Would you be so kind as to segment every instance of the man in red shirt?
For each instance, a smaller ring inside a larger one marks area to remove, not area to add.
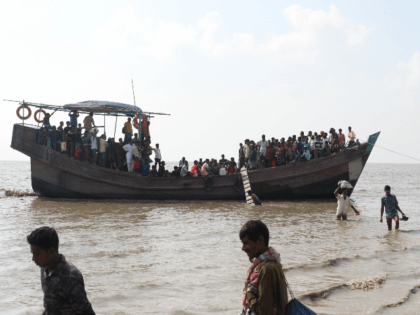
[[[194,164],[191,169],[190,176],[192,177],[196,177],[200,174],[200,170],[198,165],[198,161],[196,160],[195,159]]]

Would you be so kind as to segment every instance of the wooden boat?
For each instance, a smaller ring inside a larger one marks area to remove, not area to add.
[[[37,144],[36,139],[38,127],[25,124],[14,124],[11,147],[30,157],[31,161],[31,174],[33,190],[40,196],[55,198],[98,198],[121,199],[194,200],[244,199],[245,195],[239,175],[215,176],[211,178],[197,177],[170,178],[154,177],[144,177],[139,174],[116,171],[87,163],[77,161],[63,154],[53,151],[45,146]],[[370,136],[368,142],[352,147],[333,155],[301,163],[252,171],[248,174],[252,189],[261,199],[273,198],[277,199],[310,198],[334,198],[333,192],[337,187],[338,180],[347,180],[355,187],[380,132]]]

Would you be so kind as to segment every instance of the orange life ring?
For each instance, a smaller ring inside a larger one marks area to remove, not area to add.
[[[34,116],[35,121],[39,123],[43,123],[43,119],[39,119],[37,118],[37,114],[42,112],[44,115],[45,117],[46,113],[44,110],[40,109],[37,109],[39,110],[35,111]]]
[[[133,126],[137,129],[139,129],[139,120],[140,116],[138,115],[134,117],[133,120]]]
[[[19,118],[23,120],[24,120],[28,119],[31,115],[31,109],[26,105],[22,105],[18,107],[16,113]],[[24,117],[21,115],[20,114],[20,110],[24,108],[28,110],[28,115]]]

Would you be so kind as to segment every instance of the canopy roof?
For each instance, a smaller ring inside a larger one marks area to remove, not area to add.
[[[64,105],[63,108],[69,110],[92,111],[109,112],[116,113],[114,112],[129,113],[140,113],[143,111],[139,107],[127,104],[115,102],[101,101],[85,101],[77,103],[69,104]]]

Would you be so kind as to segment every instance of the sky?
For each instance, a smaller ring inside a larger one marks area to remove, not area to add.
[[[133,104],[132,79],[137,105],[145,111],[168,113],[172,116],[156,116],[151,120],[150,130],[153,144],[159,143],[164,161],[178,161],[184,156],[190,161],[201,158],[237,157],[239,143],[247,139],[260,140],[262,136],[279,138],[308,132],[352,127],[360,141],[366,141],[371,134],[381,131],[377,145],[420,160],[420,136],[417,128],[420,117],[420,1],[127,1],[10,1],[0,0],[0,101],[2,106],[0,152],[0,160],[28,160],[26,156],[10,148],[13,124],[22,122],[16,116],[17,103],[3,101],[4,99],[58,105],[90,100],[102,100]],[[375,163],[419,163],[415,160],[376,147],[368,160]],[[115,118],[107,118],[105,122],[107,136],[114,136]],[[50,119],[53,125],[69,120],[64,113],[57,113]],[[122,137],[121,131],[125,118],[118,118],[116,138]],[[36,124],[32,116],[25,123]],[[96,117],[97,122],[103,125],[103,117]]]

